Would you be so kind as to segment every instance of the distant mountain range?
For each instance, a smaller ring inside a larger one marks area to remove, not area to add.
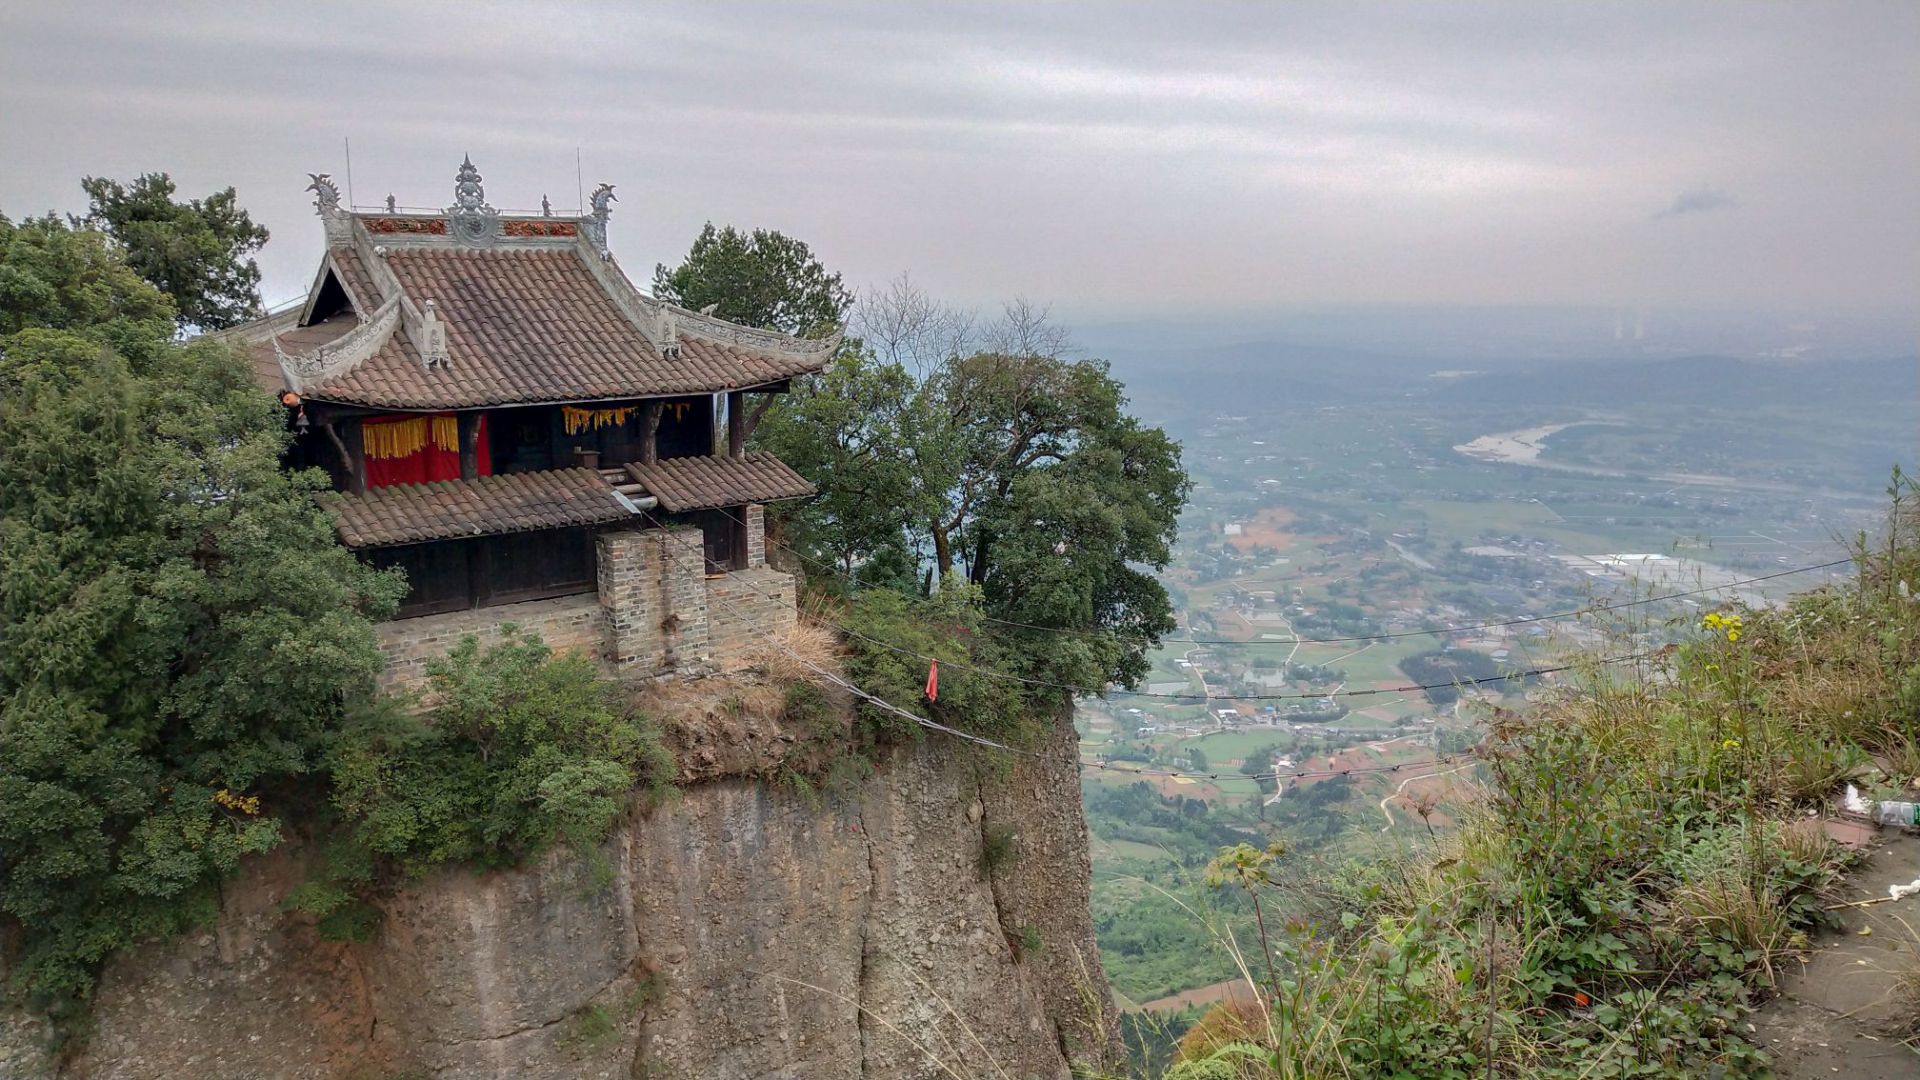
[[[1848,360],[1767,360],[1708,355],[1653,358],[1627,357],[1572,360],[1515,357],[1472,364],[1453,363],[1429,356],[1409,357],[1334,345],[1264,341],[1202,348],[1117,347],[1101,352],[1138,402],[1150,395],[1172,395],[1176,400],[1231,400],[1243,394],[1313,406],[1354,404],[1386,398],[1491,404],[1544,404],[1607,408],[1635,405],[1653,398],[1676,404],[1697,402],[1724,408],[1773,404],[1911,401],[1920,410],[1920,355]]]

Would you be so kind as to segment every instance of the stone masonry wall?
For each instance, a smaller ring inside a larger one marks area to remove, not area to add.
[[[763,566],[758,568],[739,571],[707,580],[709,647],[716,660],[749,651],[765,642],[769,634],[783,634],[797,624],[794,576]]]
[[[603,533],[598,539],[599,600],[607,612],[608,642],[606,652],[613,672],[624,677],[644,677],[674,671],[693,671],[708,662],[708,615],[703,543],[698,529],[655,529]]]
[[[641,679],[666,674],[697,674],[719,667],[726,658],[793,627],[797,620],[794,577],[765,565],[764,515],[760,506],[747,507],[748,569],[711,577],[706,575],[702,537],[696,528],[651,528],[602,532],[596,539],[597,593],[412,618],[380,624],[377,631],[387,666],[380,683],[390,693],[423,685],[426,661],[449,650],[469,633],[490,642],[507,623],[538,632],[554,650],[585,649],[615,676]]]
[[[467,635],[475,635],[485,644],[498,640],[504,627],[511,624],[523,631],[534,631],[558,653],[581,648],[599,660],[606,640],[605,617],[601,605],[591,593],[418,617],[376,625],[377,643],[387,663],[379,681],[382,691],[399,692],[424,686],[427,660],[445,654]]]
[[[766,533],[764,507],[759,504],[750,504],[745,509],[744,519],[748,550],[747,569],[753,569],[766,566]]]

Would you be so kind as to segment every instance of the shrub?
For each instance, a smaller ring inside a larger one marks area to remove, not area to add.
[[[950,726],[1013,744],[1031,741],[1041,724],[1018,690],[1021,684],[980,674],[976,669],[1002,671],[1009,667],[992,639],[982,632],[980,611],[966,589],[945,590],[933,601],[917,601],[883,590],[864,591],[847,599],[836,621],[849,632],[845,667],[851,682],[894,704]],[[862,702],[856,713],[871,734],[894,739],[919,739],[923,729],[886,710]],[[938,699],[929,703],[923,695],[930,663],[923,656],[940,660]]]
[[[488,866],[512,865],[559,843],[589,853],[624,814],[632,788],[643,784],[656,799],[669,793],[675,766],[651,721],[625,704],[616,685],[600,678],[591,661],[577,655],[556,656],[533,634],[509,634],[485,650],[471,635],[429,666],[430,711],[414,713],[406,700],[384,699],[356,713],[326,755],[339,820],[323,870],[290,900],[293,906],[324,920],[335,919],[365,892],[395,875],[416,876],[451,862]]]

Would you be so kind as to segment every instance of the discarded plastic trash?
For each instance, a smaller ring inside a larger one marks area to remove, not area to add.
[[[1887,801],[1867,802],[1854,785],[1848,784],[1842,802],[1844,811],[1869,817],[1879,825],[1894,825],[1910,827],[1920,827],[1920,803],[1901,801]]]
[[[1920,803],[1883,801],[1875,803],[1874,819],[1878,824],[1909,826],[1920,825]]]
[[[1920,878],[1916,878],[1913,882],[1905,884],[1896,884],[1889,887],[1890,899],[1897,901],[1913,895],[1920,895]]]

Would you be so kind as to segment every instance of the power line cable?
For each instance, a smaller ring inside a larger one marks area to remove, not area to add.
[[[1034,686],[1071,691],[1082,696],[1102,696],[1110,692],[1136,697],[1203,703],[1214,699],[1216,695],[1204,693],[1162,693],[1086,686],[1025,676],[950,660],[942,661],[937,657],[895,645],[829,620],[816,618],[819,624],[881,648],[929,663],[946,663],[950,668]],[[1451,682],[1323,692],[1296,692],[1273,694],[1220,694],[1220,699],[1240,701],[1311,700],[1422,692],[1439,689],[1469,687],[1518,680],[1575,669],[1583,664],[1569,663]],[[1641,652],[1583,662],[1587,664],[1610,665],[1644,658],[1652,654]],[[723,510],[723,514],[739,522],[730,512]]]
[[[1223,778],[1219,772],[1206,772],[1125,768],[1108,761],[1088,761],[1078,756],[1063,758],[1011,746],[1005,743],[943,724],[913,712],[860,687],[847,678],[812,661],[791,648],[770,631],[760,631],[771,645],[825,681],[882,710],[926,729],[970,743],[1039,761],[1074,765],[1077,769],[1092,768],[1141,776],[1160,776],[1217,781]],[[1476,751],[1468,750],[1453,754],[1440,754],[1433,758],[1391,765],[1336,767],[1321,769],[1281,770],[1251,774],[1226,774],[1229,780],[1236,775],[1257,781],[1270,778],[1278,785],[1285,779],[1296,781],[1301,779],[1399,772],[1450,764],[1463,757],[1478,757]],[[710,597],[737,614],[745,614],[730,602],[718,597]]]
[[[1550,666],[1532,668],[1491,676],[1433,684],[1415,684],[1354,690],[1248,694],[1158,693],[1117,688],[1095,689],[1080,685],[1035,678],[938,658],[889,643],[825,620],[816,619],[820,624],[876,646],[930,663],[938,662],[950,668],[1035,686],[1073,691],[1082,696],[1100,696],[1110,693],[1134,697],[1191,702],[1204,702],[1216,699],[1239,701],[1312,700],[1423,692],[1431,690],[1477,686],[1524,679],[1571,670],[1587,664],[1611,665],[1645,658],[1653,654],[1643,652]]]

